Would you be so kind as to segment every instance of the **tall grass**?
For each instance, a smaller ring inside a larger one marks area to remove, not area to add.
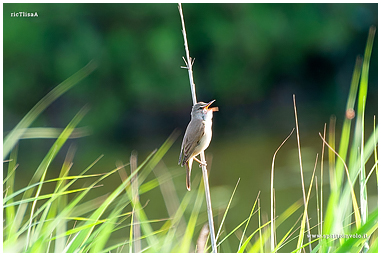
[[[70,147],[57,178],[47,179],[58,152],[71,136],[88,110],[85,106],[78,113],[59,134],[26,187],[15,191],[18,163],[18,143],[22,143],[22,134],[44,109],[63,93],[82,79],[94,69],[87,66],[76,75],[54,89],[50,95],[41,100],[4,140],[4,163],[7,173],[3,181],[4,190],[3,203],[3,252],[134,252],[194,252],[198,249],[195,243],[197,236],[204,241],[197,241],[207,252],[211,252],[210,239],[197,233],[205,223],[200,217],[204,195],[203,186],[180,197],[174,192],[171,175],[164,166],[162,159],[178,136],[177,132],[172,133],[159,149],[154,151],[138,165],[131,166],[121,162],[107,171],[97,172],[97,163],[103,156],[96,158],[79,174],[72,173],[74,148]],[[336,138],[335,129],[330,128],[326,137],[325,127],[322,135],[321,166],[319,176],[318,159],[311,177],[304,176],[307,185],[305,203],[302,199],[290,203],[288,208],[277,215],[275,211],[275,196],[271,195],[272,207],[268,210],[260,208],[260,192],[255,199],[248,216],[232,229],[228,230],[224,224],[230,217],[229,213],[240,210],[240,206],[231,207],[231,203],[239,187],[237,183],[227,204],[217,230],[217,247],[220,252],[283,252],[286,245],[293,248],[289,252],[309,251],[314,252],[377,252],[378,209],[368,212],[367,187],[369,182],[378,181],[378,127],[374,121],[373,133],[366,139],[364,133],[366,98],[369,64],[375,29],[371,28],[363,61],[357,60],[354,70],[340,138]],[[161,192],[169,214],[162,219],[149,219],[146,208],[139,200],[139,196],[152,190]],[[107,194],[90,200],[93,191],[108,177],[119,174],[121,181]],[[310,236],[306,238],[307,232],[306,223],[314,191],[318,196],[316,203],[319,207],[318,220],[310,219]],[[330,192],[323,194],[323,173],[330,171],[324,169],[323,154],[329,154],[328,159],[331,171],[329,176]],[[274,154],[271,185],[272,194],[276,189],[273,182],[276,177],[276,159]],[[302,212],[296,222],[290,222],[290,216],[295,216],[300,208]],[[54,184],[53,191],[48,193],[43,189],[49,184]],[[154,168],[158,178],[147,179]],[[240,243],[236,248],[230,246],[232,239]],[[287,230],[284,235],[280,235],[279,226]],[[114,232],[126,235],[116,238],[112,236]],[[252,223],[258,227],[253,230],[249,229]],[[203,182],[198,175],[194,182]],[[138,162],[131,157],[130,165]],[[273,217],[266,219],[269,210]],[[283,154],[280,146],[276,154]],[[190,209],[190,217],[184,213]],[[340,238],[331,235],[347,235]],[[127,173],[126,168],[131,170],[131,174]],[[337,151],[333,141],[338,144]]]
[[[368,77],[370,57],[375,33],[375,27],[371,27],[370,29],[365,51],[364,60],[361,66],[360,60],[357,61],[353,75],[350,91],[348,98],[344,121],[340,141],[338,154],[343,161],[336,161],[334,175],[335,175],[330,182],[333,184],[328,203],[323,228],[324,234],[348,234],[366,224],[368,219],[366,193],[365,170],[365,163],[368,162],[377,145],[377,140],[373,139],[378,135],[378,127],[375,127],[373,134],[366,141],[364,137],[364,115],[368,82]],[[321,252],[329,252],[338,246],[342,244],[342,240],[336,239],[334,240],[323,240]],[[358,177],[360,177],[359,182],[360,190],[359,190],[361,211],[360,213],[357,204],[357,198],[353,196],[355,194],[353,185]],[[355,129],[352,139],[350,131],[354,113],[356,113],[355,125]],[[354,230],[352,223],[350,216],[352,211],[354,211],[356,228]],[[349,152],[348,168],[344,166]],[[367,238],[363,244],[365,251],[367,250]],[[357,108],[355,111],[354,104],[357,97],[358,101]],[[349,171],[345,176],[344,172],[345,170]],[[348,182],[343,182],[346,176]],[[375,166],[379,164],[376,161]]]

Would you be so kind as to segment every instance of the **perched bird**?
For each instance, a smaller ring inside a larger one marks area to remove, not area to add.
[[[201,164],[199,165],[206,165],[206,163],[200,161],[196,157],[209,146],[212,136],[212,120],[214,111],[218,111],[218,107],[209,108],[210,106],[215,100],[213,100],[208,103],[199,102],[194,105],[191,112],[191,120],[187,127],[182,143],[180,155],[178,164],[182,166],[186,165],[186,186],[188,191],[190,191],[190,185],[191,171],[193,160],[195,160]]]

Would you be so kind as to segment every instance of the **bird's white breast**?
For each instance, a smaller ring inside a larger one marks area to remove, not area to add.
[[[204,132],[205,132],[203,137],[200,139],[199,144],[195,149],[195,151],[196,155],[197,155],[207,148],[209,146],[212,136],[212,119],[213,115],[212,111],[208,111],[204,116],[203,114],[203,121],[202,121],[205,126]]]

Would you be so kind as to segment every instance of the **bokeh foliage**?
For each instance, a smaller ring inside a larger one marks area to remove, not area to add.
[[[139,139],[148,132],[165,138],[175,127],[182,127],[188,121],[181,117],[189,114],[190,96],[186,72],[180,68],[184,54],[179,17],[176,4],[4,4],[4,106],[5,130],[9,130],[37,101],[57,84],[76,72],[93,58],[100,62],[98,71],[51,109],[40,123],[48,125],[64,126],[55,116],[69,117],[76,112],[71,106],[90,103],[97,114],[90,115],[88,120],[98,137],[113,142],[132,142],[130,134]],[[340,113],[347,93],[350,76],[356,55],[362,52],[369,26],[377,23],[377,4],[184,4],[184,12],[191,54],[196,60],[194,71],[199,100],[217,99],[216,103],[225,111],[219,118],[221,125],[215,128],[224,131],[243,127],[237,123],[245,122],[248,128],[274,126],[274,119],[283,117],[282,107],[289,104],[292,93],[296,93],[316,117]],[[370,96],[377,92],[377,61],[371,61]],[[10,13],[19,11],[38,12],[39,18],[11,18]],[[372,98],[368,100],[375,108],[376,100]],[[377,43],[373,55],[377,57]]]

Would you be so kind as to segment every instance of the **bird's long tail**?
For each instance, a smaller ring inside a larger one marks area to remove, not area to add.
[[[189,159],[186,163],[186,186],[188,191],[192,190],[191,189],[191,172],[193,160],[193,158]]]

